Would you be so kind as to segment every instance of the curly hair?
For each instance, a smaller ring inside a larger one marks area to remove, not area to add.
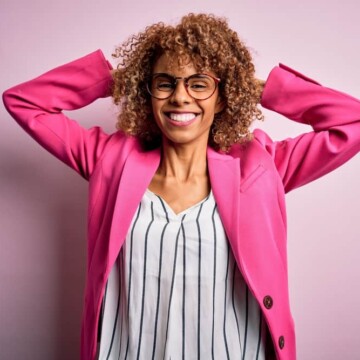
[[[226,19],[206,14],[194,14],[190,13],[182,18],[178,26],[171,26],[160,22],[148,27],[142,32],[129,38],[120,46],[116,48],[112,56],[120,60],[114,75],[113,99],[115,104],[120,105],[121,110],[118,116],[117,128],[130,135],[137,136],[147,149],[159,146],[161,142],[161,133],[154,119],[151,106],[151,98],[146,89],[146,81],[151,74],[155,63],[160,56],[166,53],[175,54],[179,66],[190,60],[198,71],[211,70],[221,79],[219,86],[219,94],[224,104],[224,108],[220,113],[215,115],[209,137],[209,144],[216,149],[227,152],[233,144],[246,142],[252,138],[249,128],[253,120],[257,119],[262,120],[263,116],[258,106],[261,94],[255,74],[255,70],[249,50],[239,38],[236,32],[229,28]]]

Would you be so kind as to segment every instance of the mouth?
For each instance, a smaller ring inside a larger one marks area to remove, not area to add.
[[[201,113],[187,112],[180,112],[182,113],[176,112],[165,112],[166,117],[175,122],[182,123],[188,123],[193,121]]]

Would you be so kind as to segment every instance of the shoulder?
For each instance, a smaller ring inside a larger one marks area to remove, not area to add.
[[[110,135],[108,141],[104,150],[103,157],[109,157],[114,158],[114,160],[118,157],[120,161],[120,159],[128,156],[133,149],[137,149],[141,152],[141,144],[140,140],[136,137],[125,134],[122,130],[118,130]]]
[[[261,156],[262,153],[266,153],[271,154],[273,151],[273,146],[275,143],[268,134],[264,131],[260,129],[255,129],[253,132],[253,138],[249,141],[243,144],[237,144],[231,147],[230,151],[227,155],[235,158],[237,157],[241,158],[245,156]]]
[[[254,130],[252,140],[242,144],[237,144],[233,145],[228,153],[218,152],[211,148],[208,149],[208,158],[215,161],[226,162],[238,161],[241,168],[241,176],[246,176],[257,168],[274,169],[274,143],[270,137],[263,130]]]

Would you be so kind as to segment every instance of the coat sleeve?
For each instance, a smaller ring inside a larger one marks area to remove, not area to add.
[[[97,161],[101,155],[107,142],[110,140],[111,136],[104,133],[99,126],[87,130],[63,114],[62,110],[73,110],[81,108],[100,98],[110,96],[112,81],[110,72],[111,66],[105,59],[101,51],[98,50],[86,56],[56,68],[32,80],[16,86],[4,92],[3,99],[6,108],[19,125],[42,146],[85,178],[89,179]]]
[[[286,192],[303,185],[322,176],[338,167],[360,151],[360,101],[344,93],[328,88],[280,63],[280,65],[272,70],[266,82],[261,101],[262,106],[297,122],[310,125],[314,130],[296,137],[274,142],[262,131],[255,132],[255,136],[266,148],[273,158]]]

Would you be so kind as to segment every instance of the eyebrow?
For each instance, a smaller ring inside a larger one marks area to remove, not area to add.
[[[211,77],[219,80],[219,78],[215,76],[205,73],[199,73],[197,72],[188,76],[184,77],[178,76],[172,75],[174,74],[160,72],[158,73],[153,73],[152,76],[157,75],[161,75],[168,76],[175,79],[187,79],[195,75],[200,75],[198,76],[204,75],[209,76]]]
[[[158,73],[154,73],[151,75],[163,75],[170,76],[170,77],[183,79],[184,78],[188,78],[194,75],[206,75],[208,74],[200,73],[195,73],[185,77],[177,76],[173,74],[169,73],[160,72]]]

